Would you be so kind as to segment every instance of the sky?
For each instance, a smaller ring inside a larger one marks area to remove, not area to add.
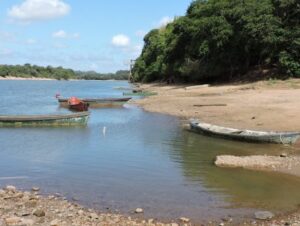
[[[184,15],[192,0],[70,0],[0,0],[0,64],[23,64],[27,63],[44,66],[60,66],[85,71],[92,70],[103,73],[112,72],[129,68],[130,59],[138,58],[143,46],[143,36],[152,29],[161,27],[172,21],[174,17]]]

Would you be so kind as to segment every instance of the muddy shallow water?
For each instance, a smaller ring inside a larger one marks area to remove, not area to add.
[[[235,219],[252,217],[255,210],[260,209],[275,211],[287,211],[296,208],[300,202],[300,179],[291,176],[237,169],[221,169],[214,166],[213,161],[216,155],[224,154],[243,155],[268,153],[277,154],[283,151],[290,153],[295,152],[288,147],[273,145],[251,144],[208,138],[182,130],[181,123],[177,118],[159,114],[148,113],[135,106],[127,105],[123,108],[92,109],[90,119],[86,128],[0,128],[0,185],[13,184],[26,190],[37,185],[46,193],[59,193],[86,206],[128,214],[138,207],[145,209],[145,216],[164,220],[186,216],[196,221],[215,220],[230,215]],[[66,109],[59,108],[54,96],[58,92],[64,96],[95,97],[122,96],[122,91],[113,88],[121,86],[129,86],[128,82],[72,81],[0,81],[0,114],[19,114],[68,113]],[[105,126],[106,132],[102,133]]]

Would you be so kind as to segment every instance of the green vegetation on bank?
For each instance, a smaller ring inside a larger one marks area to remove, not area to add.
[[[62,80],[74,79],[76,76],[73,70],[69,69],[65,69],[61,67],[55,67],[49,66],[45,67],[27,64],[23,65],[0,65],[0,76],[2,77],[6,77],[10,76],[12,77],[33,78],[46,78]]]
[[[107,80],[111,79],[120,80],[128,80],[129,74],[130,72],[127,70],[120,70],[115,73],[99,73],[92,71],[83,72],[81,71],[77,71],[75,72],[78,79],[91,80]]]
[[[61,80],[75,79],[94,80],[106,80],[110,79],[123,80],[128,80],[129,71],[123,70],[118,71],[115,73],[108,73],[104,74],[91,71],[85,72],[79,71],[75,71],[71,69],[67,69],[60,67],[55,67],[49,66],[45,67],[27,64],[23,65],[0,65],[0,77],[10,77],[33,78],[47,78]]]
[[[300,0],[194,0],[188,8],[185,16],[179,17],[165,27],[150,31],[144,38],[144,47],[133,68],[132,80],[145,82],[158,81],[204,82],[226,81],[238,78],[256,68],[263,68],[274,72],[283,77],[300,77]]]

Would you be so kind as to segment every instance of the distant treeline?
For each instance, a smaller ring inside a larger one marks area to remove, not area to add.
[[[66,69],[62,67],[55,67],[49,66],[45,67],[27,64],[23,65],[0,65],[0,77],[7,77],[11,76],[11,77],[34,78],[47,78],[61,80],[75,79],[94,80],[106,80],[110,79],[123,80],[127,80],[129,75],[129,71],[123,70],[118,71],[115,73],[108,73],[104,74],[91,71],[86,72],[80,71],[75,71],[71,69]]]
[[[236,79],[251,72],[254,68],[263,68],[278,73],[279,77],[300,77],[300,0],[194,0],[188,8],[185,16],[179,17],[165,27],[150,31],[144,38],[144,46],[141,54],[134,65],[132,80],[148,82],[155,81],[210,82]]]
[[[74,79],[77,77],[76,76],[75,72],[71,69],[65,69],[61,67],[55,67],[49,66],[45,67],[27,64],[23,65],[0,65],[0,76],[2,77],[6,77],[10,76],[14,77],[31,78],[46,78],[62,80]]]
[[[111,79],[120,80],[128,80],[129,74],[130,72],[127,70],[120,70],[115,73],[99,73],[92,71],[83,72],[81,71],[75,71],[76,75],[78,79],[91,80],[107,80]]]

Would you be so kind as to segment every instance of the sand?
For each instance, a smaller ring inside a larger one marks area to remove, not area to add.
[[[300,79],[290,79],[292,80],[280,81],[273,80],[248,84],[238,84],[214,86],[196,86],[149,84],[143,84],[139,86],[144,90],[156,92],[158,95],[145,98],[134,102],[148,111],[168,114],[177,116],[183,119],[197,118],[201,121],[222,126],[243,129],[248,129],[266,131],[300,131],[300,103],[299,99],[300,93]],[[207,106],[198,106],[200,105],[209,105]]]

